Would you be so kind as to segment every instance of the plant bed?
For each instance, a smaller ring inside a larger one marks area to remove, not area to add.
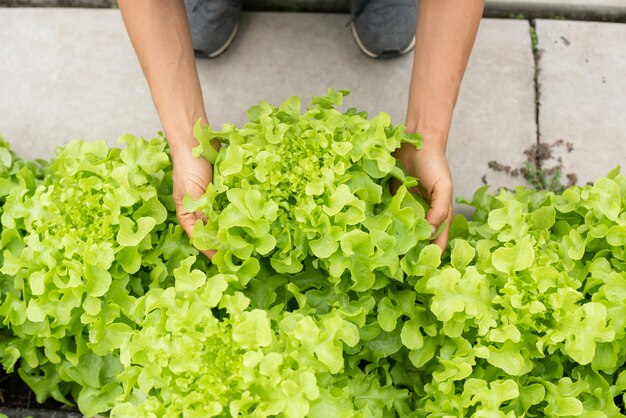
[[[0,368],[0,414],[4,414],[10,418],[23,418],[27,417],[38,418],[84,418],[77,409],[60,403],[52,399],[48,399],[43,403],[36,402],[36,396],[28,386],[22,381],[17,373],[6,374],[2,368]]]
[[[39,408],[34,409],[20,408],[10,408],[0,407],[0,417],[15,418],[84,418],[83,414],[76,412],[69,412],[63,410]]]
[[[126,135],[121,149],[80,141],[68,143],[51,162],[36,164],[19,159],[5,147],[0,150],[1,261],[0,274],[0,361],[8,372],[20,366],[20,375],[42,400],[50,397],[65,403],[75,403],[83,414],[110,413],[110,417],[247,416],[326,417],[529,416],[623,416],[626,385],[626,178],[616,169],[592,185],[568,188],[558,193],[520,188],[491,195],[482,187],[468,203],[476,209],[471,220],[456,216],[450,230],[450,247],[445,251],[432,244],[431,227],[425,219],[426,204],[411,192],[419,181],[407,175],[392,154],[403,142],[421,146],[421,139],[393,125],[385,113],[370,119],[358,110],[337,111],[345,92],[330,91],[302,112],[299,99],[291,98],[277,108],[264,102],[248,110],[249,123],[240,128],[227,124],[219,131],[198,125],[193,130],[201,145],[194,152],[214,164],[215,176],[202,197],[185,201],[186,210],[203,213],[206,220],[195,223],[191,243],[176,222],[172,192],[172,168],[163,136],[147,141]],[[198,252],[205,249],[218,250],[211,263]],[[217,139],[225,145],[218,152],[210,145]]]

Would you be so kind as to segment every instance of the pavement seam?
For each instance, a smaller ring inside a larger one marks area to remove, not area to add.
[[[504,7],[487,3],[483,17],[533,20],[535,19],[562,20],[594,22],[607,22],[626,23],[626,7],[622,7],[614,10],[607,10],[602,8],[596,9],[590,8],[586,10],[577,10],[576,8],[561,6],[563,7],[555,7],[547,5],[535,5],[531,7],[520,5],[512,5]]]
[[[531,169],[532,177],[527,177],[527,181],[537,188],[557,192],[561,191],[566,187],[576,184],[577,175],[574,173],[565,173],[563,163],[562,157],[554,154],[555,150],[563,146],[568,153],[573,150],[573,144],[562,139],[559,139],[551,143],[544,142],[542,135],[541,118],[542,92],[540,78],[541,69],[540,65],[544,49],[539,47],[539,39],[536,24],[536,19],[529,19],[529,33],[530,37],[534,68],[533,80],[534,92],[536,140],[536,145],[525,152],[528,158],[528,164],[527,169]],[[567,184],[563,185],[561,179],[564,174],[567,180]],[[556,164],[550,167],[549,162]]]
[[[541,142],[540,115],[540,108],[541,90],[539,80],[539,63],[541,56],[541,51],[538,46],[539,45],[539,41],[536,29],[535,19],[529,19],[529,34],[531,38],[531,45],[533,57],[534,69],[533,82],[534,90],[535,116],[536,138],[536,145],[539,146]],[[541,169],[542,162],[540,158],[535,158],[534,164],[539,169]]]

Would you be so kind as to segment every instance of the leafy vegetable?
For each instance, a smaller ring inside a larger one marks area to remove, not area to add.
[[[137,301],[131,317],[142,329],[121,347],[121,359],[125,368],[120,376],[130,400],[113,407],[112,416],[216,416],[221,414],[267,416],[282,412],[289,416],[303,417],[308,414],[311,402],[321,397],[317,379],[343,370],[343,343],[351,345],[358,341],[358,330],[354,325],[342,319],[334,312],[317,318],[295,313],[280,315],[275,312],[249,308],[249,300],[238,291],[227,295],[228,283],[237,280],[236,276],[218,274],[208,277],[199,270],[188,270],[195,261],[193,257],[183,261],[181,267],[175,271],[176,287],[151,289]]]
[[[122,389],[115,375],[123,369],[114,351],[120,341],[129,338],[136,326],[126,318],[135,298],[150,288],[172,285],[171,271],[183,258],[198,253],[181,239],[182,233],[175,225],[171,195],[170,164],[162,137],[147,142],[127,135],[121,139],[128,146],[124,149],[108,149],[103,142],[88,143],[83,141],[72,142],[59,152],[56,159],[43,168],[43,180],[34,182],[35,171],[26,164],[17,163],[1,181],[14,184],[6,193],[1,221],[3,291],[0,306],[0,318],[12,335],[0,341],[0,357],[5,368],[11,370],[20,358],[20,376],[36,391],[39,402],[50,396],[67,403],[70,392],[83,412],[89,415],[110,409]]]
[[[332,106],[342,104],[344,91],[336,92],[330,90],[326,97],[314,97],[310,107],[301,115],[300,98],[292,97],[276,108],[264,102],[248,110],[249,122],[240,129],[226,124],[221,132],[213,132],[207,127],[195,126],[201,144],[195,151],[214,162],[215,176],[204,197],[196,202],[187,201],[188,209],[205,211],[209,223],[198,223],[194,229],[194,245],[201,249],[220,249],[216,264],[232,270],[232,259],[246,260],[252,257],[267,257],[277,273],[293,274],[303,270],[303,260],[313,258],[325,269],[334,283],[345,281],[351,289],[358,291],[383,286],[388,279],[402,280],[399,258],[420,242],[430,237],[431,228],[425,219],[423,208],[407,189],[417,182],[405,174],[392,154],[404,141],[418,146],[422,143],[418,136],[405,134],[403,126],[393,127],[388,114],[382,113],[369,121],[366,114],[351,109],[342,114]],[[211,143],[215,137],[228,144],[215,158]],[[388,186],[392,178],[398,179],[401,185],[393,197]]]
[[[0,141],[0,361],[7,370],[17,369],[41,401],[48,397],[77,404],[86,415],[109,411],[112,417],[236,416],[335,417],[547,416],[626,417],[626,178],[616,169],[592,185],[567,188],[562,194],[521,189],[491,195],[482,187],[468,204],[475,208],[474,219],[454,218],[448,252],[429,244],[430,227],[424,218],[426,204],[408,192],[418,182],[405,173],[392,154],[404,141],[419,146],[420,139],[391,124],[385,113],[371,119],[356,110],[337,111],[345,92],[330,92],[314,99],[304,114],[296,97],[276,108],[264,102],[248,111],[250,122],[240,128],[227,124],[219,132],[197,124],[198,154],[215,164],[214,180],[200,200],[186,200],[187,209],[205,211],[209,223],[194,226],[194,246],[219,250],[211,263],[199,254],[175,222],[170,165],[163,136],[147,141],[124,135],[125,149],[107,148],[103,143],[71,142],[50,163],[21,161]],[[226,145],[217,152],[210,144],[216,137]],[[394,177],[401,185],[393,195],[388,186]]]

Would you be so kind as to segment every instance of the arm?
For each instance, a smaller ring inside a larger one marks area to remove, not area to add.
[[[212,167],[206,160],[193,157],[191,151],[198,143],[192,134],[192,127],[199,118],[207,122],[203,99],[194,57],[187,17],[183,0],[120,0],[119,5],[125,25],[147,81],[162,125],[169,144],[173,165],[174,199],[176,203],[176,211],[179,222],[185,231],[190,235],[194,224],[199,218],[197,214],[185,211],[182,206],[183,197],[188,193],[194,198],[201,196],[212,179]],[[212,257],[214,251],[206,251],[205,255]]]
[[[445,222],[449,226],[453,211],[452,201],[453,195],[453,185],[445,154],[449,129],[460,86],[476,35],[484,5],[484,0],[420,0],[416,30],[416,39],[414,59],[410,88],[406,124],[408,132],[419,132],[424,138],[424,149],[416,150],[411,144],[403,144],[397,155],[409,172],[420,180],[418,190],[431,204],[431,208],[426,215],[427,220],[436,228]],[[445,249],[448,238],[448,228],[433,242]]]

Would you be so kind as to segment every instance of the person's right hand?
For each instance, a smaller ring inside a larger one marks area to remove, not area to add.
[[[427,221],[431,224],[434,238],[433,243],[438,245],[444,252],[448,244],[449,231],[453,214],[453,186],[451,174],[445,153],[445,147],[439,146],[444,141],[435,141],[427,139],[424,144],[422,149],[416,149],[413,145],[405,143],[396,151],[396,155],[410,175],[418,179],[418,186],[410,190],[418,194],[431,205],[425,215]],[[446,226],[438,236],[434,237],[436,230],[442,225]]]
[[[179,149],[172,153],[173,169],[173,196],[176,207],[176,215],[181,226],[191,239],[193,227],[198,220],[206,220],[204,214],[196,212],[190,212],[184,209],[183,204],[184,197],[189,194],[191,198],[196,199],[200,198],[205,192],[208,185],[212,180],[213,172],[213,167],[206,159],[201,157],[197,158],[192,155],[192,147],[184,147],[183,149]],[[201,252],[210,259],[215,255],[216,250],[206,250]]]

